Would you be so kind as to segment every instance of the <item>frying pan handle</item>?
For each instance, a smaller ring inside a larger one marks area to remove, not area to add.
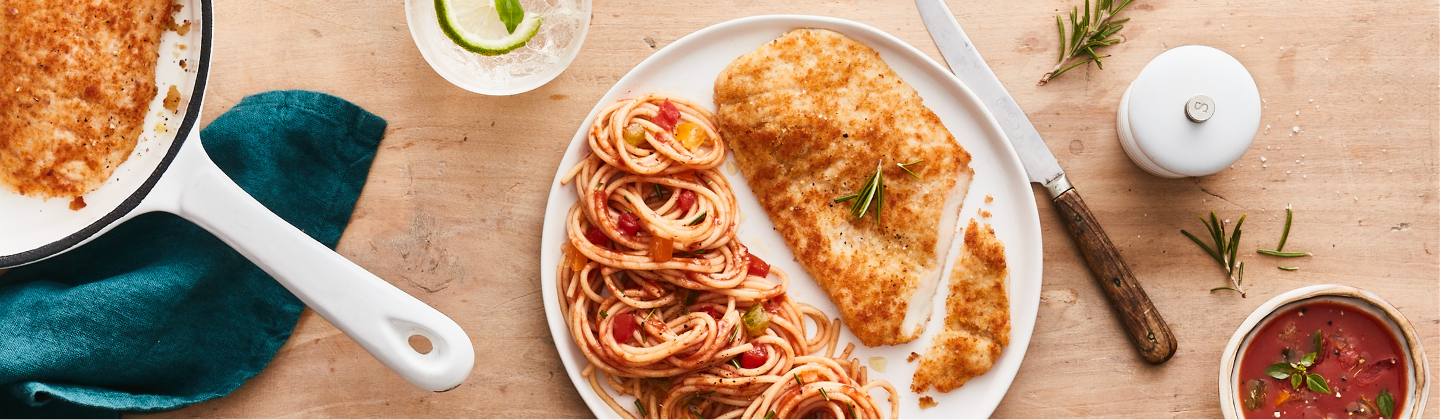
[[[240,188],[217,167],[204,152],[198,134],[192,134],[149,198],[157,198],[156,209],[174,213],[193,222],[214,234],[273,277],[320,315],[338,328],[390,369],[412,384],[430,391],[446,391],[459,385],[470,375],[474,362],[474,351],[468,336],[455,322],[440,312],[383,280],[321,244],[270,211]],[[432,349],[423,355],[408,343],[414,335],[430,340]]]

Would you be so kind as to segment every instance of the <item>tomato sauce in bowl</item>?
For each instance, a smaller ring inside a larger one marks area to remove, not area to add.
[[[1245,418],[1397,418],[1410,394],[1406,356],[1394,329],[1370,312],[1348,303],[1335,300],[1304,300],[1283,307],[1251,335],[1240,359],[1236,388],[1240,409]]]

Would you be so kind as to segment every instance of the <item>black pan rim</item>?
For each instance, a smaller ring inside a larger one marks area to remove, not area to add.
[[[187,105],[186,113],[170,147],[160,162],[142,185],[113,210],[95,222],[63,238],[42,246],[16,254],[0,256],[0,268],[10,268],[43,260],[67,250],[94,236],[136,208],[154,187],[178,154],[186,139],[198,120],[208,77],[212,47],[213,27],[213,13],[211,0],[200,0],[202,27],[200,59],[198,64],[192,96]]]

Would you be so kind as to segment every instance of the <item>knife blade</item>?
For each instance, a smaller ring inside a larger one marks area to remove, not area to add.
[[[1067,229],[1076,240],[1088,265],[1124,326],[1132,343],[1147,362],[1157,364],[1167,361],[1175,353],[1177,345],[1172,332],[1112,243],[1072,185],[1034,126],[980,55],[943,0],[915,0],[923,21],[951,70],[980,100],[990,111],[1017,153],[1029,180],[1043,186],[1055,204]]]

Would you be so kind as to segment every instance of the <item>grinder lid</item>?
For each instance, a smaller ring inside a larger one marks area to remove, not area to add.
[[[1260,122],[1261,104],[1256,83],[1243,65],[1225,52],[1206,46],[1193,45],[1174,48],[1159,55],[1146,65],[1126,91],[1117,114],[1117,129],[1126,152],[1137,165],[1156,175],[1169,178],[1210,175],[1228,167],[1241,157],[1253,141]]]

